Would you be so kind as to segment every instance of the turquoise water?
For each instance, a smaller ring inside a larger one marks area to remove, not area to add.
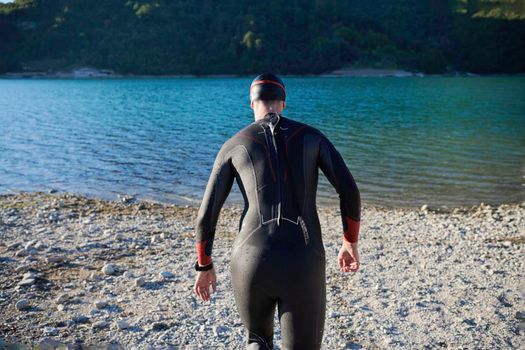
[[[199,203],[217,151],[222,143],[239,129],[254,121],[248,98],[249,78],[174,78],[162,79],[72,80],[0,80],[0,193],[22,190],[31,191],[54,189],[113,199],[120,193],[169,203]],[[311,124],[329,136],[344,158],[360,189],[364,203],[393,206],[419,206],[423,204],[452,206],[485,203],[498,204],[525,200],[525,77],[333,78],[284,78],[288,93],[287,107],[283,114],[287,117]],[[338,196],[321,175],[318,196],[318,203],[337,202]],[[242,198],[235,184],[228,202],[240,202]]]

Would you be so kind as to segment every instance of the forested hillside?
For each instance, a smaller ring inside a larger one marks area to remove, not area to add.
[[[359,67],[397,68],[434,73],[457,70],[479,73],[508,73],[525,72],[525,0],[479,1],[455,0],[270,0],[263,1],[233,0],[161,0],[139,1],[117,0],[110,1],[62,0],[18,0],[13,3],[0,5],[0,72],[28,70],[55,70],[86,66],[110,69],[123,74],[207,74],[222,73],[243,74],[270,70],[280,73],[297,74],[326,72],[346,66]]]

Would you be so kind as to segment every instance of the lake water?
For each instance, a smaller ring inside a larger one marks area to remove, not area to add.
[[[223,142],[241,128],[254,121],[247,93],[252,78],[166,78],[160,79],[73,80],[0,80],[0,194],[15,191],[45,191],[54,189],[113,199],[119,194],[128,194],[161,202],[198,204],[203,193],[216,153]],[[451,206],[485,203],[498,204],[525,200],[525,77],[328,78],[306,77],[284,78],[289,96],[283,115],[316,126],[329,137],[343,156],[359,187],[364,203],[410,207],[426,204],[433,206]],[[325,177],[320,176],[318,203],[336,203],[339,199]],[[235,184],[228,202],[243,201]]]

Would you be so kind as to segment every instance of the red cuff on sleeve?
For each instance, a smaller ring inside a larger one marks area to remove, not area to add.
[[[206,250],[206,245],[207,241],[205,240],[206,241],[198,242],[196,243],[196,247],[198,263],[200,266],[204,266],[210,264],[212,261],[211,256],[206,255],[205,248]]]
[[[360,226],[360,222],[345,216],[344,218],[346,223],[346,229],[344,233],[344,240],[351,243],[354,243],[358,241],[359,232]]]

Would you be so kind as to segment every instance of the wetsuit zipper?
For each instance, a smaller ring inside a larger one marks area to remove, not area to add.
[[[277,226],[278,224],[279,226],[282,221],[282,216],[281,209],[282,211],[281,203],[282,199],[281,198],[281,187],[279,159],[278,150],[276,142],[274,133],[275,127],[279,121],[279,119],[275,123],[272,123],[273,118],[271,119],[270,120],[269,127],[271,132],[272,142],[274,148],[276,161],[277,176],[278,198],[278,209]]]

